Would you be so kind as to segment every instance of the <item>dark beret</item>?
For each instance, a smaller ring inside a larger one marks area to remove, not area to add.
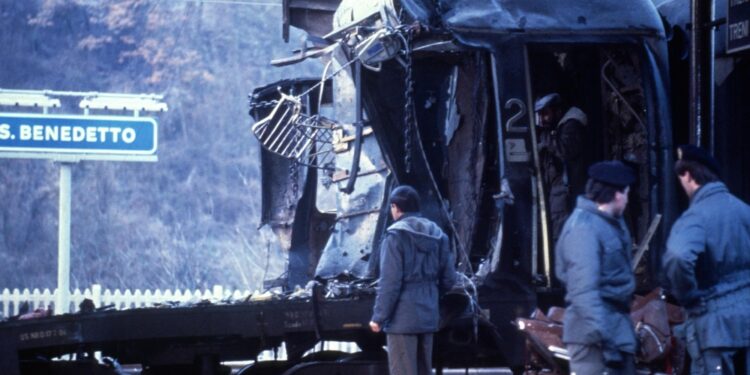
[[[709,169],[717,175],[720,175],[720,167],[718,163],[706,150],[691,144],[686,144],[677,147],[678,160],[684,160],[693,161],[703,165]]]
[[[557,93],[550,93],[536,100],[534,107],[534,112],[538,112],[545,108],[550,107],[561,106],[562,102],[561,96]]]
[[[620,161],[603,161],[594,164],[588,168],[588,173],[590,178],[594,180],[618,187],[624,187],[635,183],[636,177],[634,170]]]

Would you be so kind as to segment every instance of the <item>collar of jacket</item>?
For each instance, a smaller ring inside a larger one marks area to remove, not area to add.
[[[587,211],[599,216],[608,221],[616,225],[620,224],[619,223],[619,219],[609,214],[598,209],[598,207],[596,203],[582,195],[577,198],[577,208]]]
[[[418,213],[405,213],[395,222],[388,227],[388,231],[405,231],[416,235],[428,237],[439,241],[444,234],[437,224],[423,217]]]
[[[588,121],[587,120],[587,116],[580,108],[574,107],[570,107],[563,116],[558,122],[556,128],[558,128],[564,123],[570,120],[574,120],[579,122],[586,127]]]
[[[709,197],[718,193],[729,192],[724,183],[717,181],[706,184],[702,186],[696,191],[691,200],[690,203],[691,206]]]
[[[402,221],[410,217],[421,217],[421,214],[418,212],[404,212],[400,218],[393,223],[397,222]]]

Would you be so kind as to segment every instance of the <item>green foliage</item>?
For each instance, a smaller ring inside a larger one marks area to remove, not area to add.
[[[0,88],[38,89],[165,94],[169,112],[153,115],[160,124],[158,163],[81,162],[73,167],[72,255],[72,287],[85,287],[98,282],[108,288],[203,288],[216,284],[253,289],[260,288],[263,277],[271,278],[283,272],[284,260],[269,234],[257,230],[260,210],[259,147],[248,129],[252,120],[247,114],[247,95],[253,88],[284,77],[320,74],[315,63],[283,70],[270,68],[268,60],[287,54],[292,47],[281,42],[281,7],[271,6],[148,0],[0,0],[0,43],[5,47],[0,64]],[[0,161],[0,197],[4,203],[0,212],[0,287],[54,287],[56,282],[58,169],[52,162],[4,159]],[[76,114],[79,110],[73,102],[65,104],[64,112]]]

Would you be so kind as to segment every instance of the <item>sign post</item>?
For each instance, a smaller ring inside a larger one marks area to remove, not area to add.
[[[55,312],[58,314],[69,312],[70,248],[71,208],[71,163],[63,162],[60,166],[59,195],[58,247],[58,256],[57,293],[55,303]]]
[[[139,116],[141,111],[167,111],[167,105],[160,101],[164,98],[159,95],[137,95],[76,92],[12,90],[0,90],[0,106],[27,107],[42,108],[42,113],[0,113],[0,158],[22,158],[54,160],[60,163],[59,196],[58,253],[57,291],[55,301],[55,314],[69,313],[70,306],[70,244],[72,180],[71,171],[73,163],[86,160],[145,162],[157,162],[158,126],[154,119]],[[49,108],[60,108],[62,102],[56,97],[83,97],[78,106],[84,110],[84,115],[67,115],[49,114]],[[90,116],[90,109],[134,111],[132,116]]]

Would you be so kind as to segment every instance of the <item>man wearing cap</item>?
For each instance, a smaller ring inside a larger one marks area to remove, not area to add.
[[[370,324],[372,331],[378,332],[382,330],[386,333],[390,374],[426,375],[432,373],[432,347],[433,333],[439,330],[439,298],[453,286],[456,276],[455,259],[450,249],[447,237],[437,224],[420,216],[419,196],[415,189],[405,184],[394,189],[390,196],[391,215],[395,222],[388,228],[381,244],[380,273],[373,315]]]
[[[636,348],[636,339],[629,313],[635,282],[632,270],[631,238],[622,216],[627,206],[629,187],[636,179],[632,169],[617,160],[595,163],[588,169],[589,179],[586,185],[585,195],[578,197],[577,206],[565,223],[556,246],[556,275],[566,288],[565,302],[567,306],[563,323],[563,340],[571,357],[570,364],[571,374],[585,375],[594,374],[635,374],[634,355]]]
[[[663,267],[670,292],[685,308],[687,315],[686,323],[675,332],[685,337],[689,354],[692,359],[691,369],[693,374],[735,374],[733,360],[744,355],[746,364],[750,364],[748,349],[750,345],[750,207],[730,193],[727,188],[719,179],[720,171],[718,163],[704,150],[692,145],[678,146],[678,159],[675,164],[675,172],[690,201],[689,207],[672,226],[663,260]]]
[[[573,207],[575,197],[583,192],[586,181],[585,161],[583,155],[584,132],[587,121],[587,116],[582,110],[576,107],[571,107],[564,111],[561,96],[555,92],[542,97],[535,102],[535,111],[537,115],[538,135],[538,149],[543,183],[548,193],[548,203],[553,244],[557,241],[559,234],[566,219]]]

